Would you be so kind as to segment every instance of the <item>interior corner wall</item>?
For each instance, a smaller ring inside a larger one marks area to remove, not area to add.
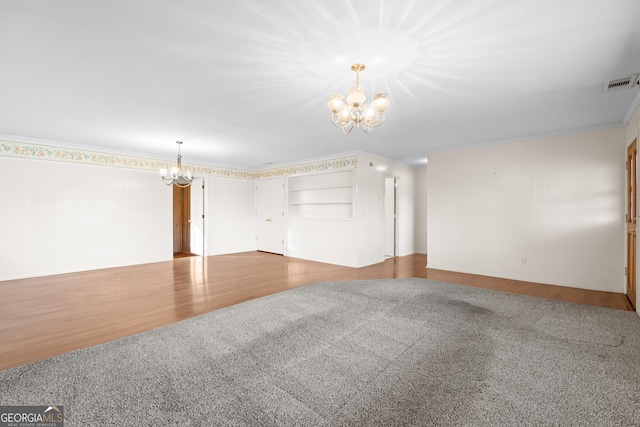
[[[544,139],[433,153],[429,157],[427,190],[428,206],[428,265],[432,268],[603,291],[624,292],[625,281],[624,276],[625,134],[624,127]]]
[[[206,255],[216,255],[252,251],[257,250],[256,235],[255,181],[251,180],[228,178],[208,177],[205,186],[205,212]]]
[[[16,177],[0,187],[0,234],[2,241],[0,248],[0,281],[136,264],[164,261],[172,259],[172,189],[160,183],[157,173],[151,171],[42,160],[0,157],[0,169],[9,177]]]

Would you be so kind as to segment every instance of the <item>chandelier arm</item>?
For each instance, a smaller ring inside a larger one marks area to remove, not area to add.
[[[333,124],[337,127],[341,129],[343,129],[353,123],[353,121],[351,120],[344,122],[339,118],[337,114],[333,114],[331,118]]]
[[[385,120],[385,116],[384,115],[380,113],[376,120],[369,121],[365,121],[366,125],[373,127],[377,127],[381,125],[384,121]]]

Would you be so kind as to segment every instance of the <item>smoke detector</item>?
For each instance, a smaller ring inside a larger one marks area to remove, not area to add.
[[[615,79],[605,81],[604,88],[604,92],[610,92],[632,88],[640,85],[639,78],[639,74],[633,74],[631,75]]]

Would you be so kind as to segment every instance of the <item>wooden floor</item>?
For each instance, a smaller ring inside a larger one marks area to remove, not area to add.
[[[443,271],[425,268],[427,255],[414,255],[389,259],[383,263],[358,269],[319,263],[259,252],[205,257],[185,257],[166,262],[0,282],[0,370],[16,366],[148,330],[244,301],[314,282],[382,278],[417,277],[618,309],[629,310],[630,306],[624,294],[583,290]]]

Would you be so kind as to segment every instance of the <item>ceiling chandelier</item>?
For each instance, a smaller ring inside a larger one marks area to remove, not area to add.
[[[350,67],[356,73],[356,86],[349,89],[349,94],[346,99],[347,105],[343,101],[343,94],[330,94],[330,100],[327,104],[332,114],[331,118],[334,125],[347,134],[355,127],[361,127],[365,133],[369,133],[376,127],[380,126],[385,119],[384,110],[389,106],[390,102],[387,97],[387,93],[381,92],[374,95],[371,105],[365,103],[366,97],[360,85],[359,78],[359,72],[365,69],[365,65],[361,64],[355,64]]]
[[[170,185],[174,184],[179,187],[187,187],[191,185],[193,179],[190,171],[184,172],[182,169],[180,146],[184,143],[181,141],[175,141],[178,145],[177,165],[171,168],[169,171],[165,168],[161,168],[159,171],[161,176],[163,180],[166,185]],[[169,176],[166,175],[169,173]]]

